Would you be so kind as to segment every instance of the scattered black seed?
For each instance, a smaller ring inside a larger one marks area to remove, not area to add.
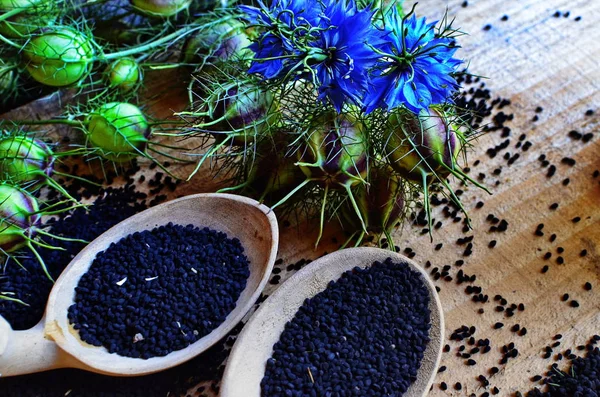
[[[462,390],[462,384],[459,382],[457,382],[456,384],[455,382],[454,389],[458,391]]]
[[[549,239],[550,242],[554,242],[556,240],[557,236],[556,234],[552,234]]]
[[[588,109],[585,113],[586,116],[592,116],[594,114],[594,110],[592,109]],[[577,18],[582,18],[580,17],[579,17]]]
[[[441,382],[440,385],[440,389],[444,391],[448,389],[448,387],[446,383],[445,382]]]
[[[593,138],[593,133],[587,133],[582,136],[582,142],[586,143],[592,140]]]
[[[581,221],[581,218],[580,217],[576,217],[572,219],[573,224],[574,223],[577,223]]]
[[[226,234],[206,228],[202,229],[189,225],[185,226],[169,224],[150,230],[131,234],[97,255],[88,271],[82,276],[75,290],[74,304],[68,310],[68,318],[84,341],[95,346],[103,346],[110,352],[123,356],[146,359],[151,357],[162,356],[185,347],[206,335],[219,326],[234,308],[249,275],[248,263],[239,240],[228,238]]]
[[[553,15],[556,19],[557,18],[561,16],[562,15],[560,11],[556,11]]]
[[[569,137],[574,140],[581,140],[583,136],[582,134],[575,130],[571,130],[568,134]]]
[[[562,301],[567,301],[569,299],[569,295],[570,294],[566,293],[562,296]]]
[[[553,203],[549,208],[552,210],[556,210],[559,206],[559,204],[557,203]]]
[[[488,31],[491,30],[492,26],[491,24],[488,24],[484,26],[483,29],[484,31]]]
[[[541,271],[542,273],[546,273],[549,269],[549,266],[547,265],[543,266],[543,267]]]
[[[497,243],[496,240],[492,240],[488,243],[488,247],[490,248],[494,248],[495,247]]]
[[[509,18],[509,16],[507,15],[503,15],[501,18],[502,21],[507,21]]]
[[[568,157],[564,157],[561,161],[562,164],[565,164],[569,166],[574,166],[576,164],[576,160],[573,159]]]
[[[545,391],[535,388],[525,394],[528,397],[558,397],[575,396],[579,397],[590,396],[597,396],[600,392],[600,378],[597,373],[600,373],[600,349],[595,347],[587,351],[585,357],[579,357],[569,353],[569,359],[571,362],[570,368],[563,371],[558,368],[557,364],[552,364],[552,370],[547,373],[547,378],[542,380],[542,376],[535,376],[536,382],[541,380],[547,389]]]
[[[590,282],[586,282],[584,285],[584,289],[587,291],[591,291],[592,289],[592,284]]]
[[[557,249],[557,253],[562,254],[564,252],[564,248],[562,247],[558,247]]]
[[[562,182],[563,186],[568,186],[570,182],[570,179],[568,178],[564,179]]]
[[[551,252],[547,252],[544,256],[543,259],[546,260],[550,259],[552,255],[552,253]]]
[[[580,257],[585,257],[587,255],[587,251],[588,250],[584,249],[580,252]]]
[[[505,325],[503,324],[504,323],[498,322],[494,324],[494,329],[499,329],[503,327]]]
[[[550,166],[547,173],[547,177],[550,178],[555,175],[556,170],[556,166],[552,165],[550,165]]]
[[[562,256],[558,256],[556,260],[557,264],[561,265],[564,264],[564,258]]]
[[[389,259],[382,263],[375,262],[369,269],[356,268],[343,274],[339,280],[328,285],[327,289],[306,301],[296,314],[293,320],[287,323],[279,341],[274,345],[272,358],[268,359],[264,378],[261,383],[263,396],[280,395],[326,395],[333,389],[340,395],[349,395],[357,392],[362,396],[401,395],[406,391],[415,378],[428,338],[430,315],[428,307],[429,295],[420,275],[402,264],[395,264]],[[308,375],[307,367],[313,376]]]
[[[570,306],[574,308],[578,307],[580,306],[578,301],[574,300],[573,299],[570,303]]]

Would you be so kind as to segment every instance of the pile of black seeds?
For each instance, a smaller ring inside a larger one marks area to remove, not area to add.
[[[305,302],[292,321],[288,322],[279,340],[274,346],[272,358],[268,359],[264,378],[261,383],[263,396],[339,396],[346,395],[371,396],[402,395],[415,379],[429,339],[430,317],[428,291],[419,273],[412,271],[407,265],[395,263],[389,257],[384,263],[376,262],[368,269],[355,268],[343,274],[338,281],[330,283],[326,289]]]
[[[145,201],[146,195],[135,190],[133,185],[129,184],[119,188],[107,188],[97,191],[100,195],[87,210],[80,207],[67,214],[62,214],[60,218],[51,220],[45,226],[49,226],[47,230],[58,236],[91,241],[108,229],[125,219],[147,208]],[[24,258],[20,260],[24,268],[13,261],[8,261],[2,274],[5,284],[2,290],[12,292],[30,306],[26,306],[13,302],[0,300],[0,314],[17,330],[23,330],[31,328],[41,320],[46,304],[48,296],[53,284],[41,270],[39,263],[35,258]],[[64,250],[38,249],[48,268],[51,275],[56,279],[70,262],[86,244],[78,242],[61,241],[51,238],[43,239],[50,245],[63,248]]]
[[[245,287],[249,272],[248,261],[238,238],[229,239],[226,234],[207,228],[201,229],[192,225],[185,226],[169,224],[150,230],[134,233],[111,245],[104,251],[97,255],[88,271],[83,275],[78,284],[73,305],[69,309],[68,316],[70,321],[79,332],[81,339],[95,346],[103,346],[110,352],[125,356],[145,359],[157,356],[164,356],[174,351],[182,349],[208,334],[220,325],[235,307],[238,298]]]
[[[547,389],[546,391],[535,388],[526,394],[527,397],[595,397],[600,396],[600,349],[597,347],[592,347],[588,344],[586,356],[578,357],[573,354],[569,354],[571,362],[570,368],[563,371],[559,369],[557,363],[553,364],[546,378],[542,380],[540,375],[534,378],[537,380],[541,380]],[[593,339],[596,343],[600,338],[596,335]]]

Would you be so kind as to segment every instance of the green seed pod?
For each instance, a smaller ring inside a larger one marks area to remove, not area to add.
[[[158,17],[169,17],[178,13],[188,8],[192,2],[192,0],[130,0],[135,9],[147,15]]]
[[[112,102],[104,105],[88,115],[86,122],[86,131],[89,141],[102,157],[112,161],[119,162],[129,161],[142,153],[145,149],[147,144],[150,131],[150,127],[143,113],[138,107],[131,104],[120,102]]]
[[[206,125],[207,130],[213,134],[218,141],[222,142],[226,140],[232,145],[244,146],[255,141],[255,137],[269,134],[272,127],[278,118],[278,108],[270,91],[266,91],[258,87],[242,84],[223,91],[214,105],[211,120]]]
[[[0,185],[0,248],[5,252],[9,253],[28,245],[28,241],[35,232],[35,227],[39,225],[41,217],[38,213],[39,207],[37,200],[31,195],[22,189],[2,182]]]
[[[462,147],[463,138],[461,133],[449,123],[448,119],[441,110],[433,107],[421,112],[418,116],[409,111],[399,110],[390,115],[390,123],[393,129],[387,141],[386,150],[391,166],[398,172],[408,179],[421,182],[425,174],[429,177],[435,175],[444,177],[450,174],[450,170],[456,168],[456,162]]]
[[[245,59],[250,59],[253,53],[247,47],[251,45],[251,42],[246,31],[245,25],[239,21],[234,19],[230,19],[215,26],[211,27],[210,31],[202,30],[188,39],[185,44],[182,51],[182,62],[187,63],[213,63],[216,61],[221,61]]]
[[[0,22],[0,34],[12,38],[21,38],[32,34],[41,27],[49,25],[54,18],[51,12],[53,2],[48,0],[0,0],[0,15],[13,10],[21,8],[27,8],[18,14]]]
[[[132,90],[138,83],[141,79],[141,69],[135,60],[131,58],[122,58],[114,61],[108,65],[104,73],[105,79],[110,88],[114,88],[124,93]]]
[[[366,128],[362,123],[349,114],[328,113],[314,120],[312,129],[306,134],[307,138],[305,147],[299,150],[299,162],[301,169],[308,178],[314,180],[321,185],[336,188],[346,188],[361,182],[367,174],[367,149]]]
[[[289,149],[289,142],[284,139],[278,139],[275,143],[268,139],[258,147],[256,160],[250,164],[251,168],[247,177],[248,190],[258,197],[261,201],[266,198],[273,203],[279,200],[289,193],[305,179],[304,175],[295,163],[295,157],[286,156],[286,153]]]
[[[93,62],[95,52],[92,42],[84,34],[69,27],[59,27],[34,36],[25,46],[22,53],[23,61],[28,71],[33,79],[48,86],[61,87],[76,83],[87,74]]]
[[[53,175],[55,158],[52,151],[49,146],[40,140],[25,136],[12,136],[0,140],[0,178],[17,184],[30,182],[42,179]]]
[[[356,186],[355,193],[356,200],[360,213],[368,231],[378,234],[384,233],[388,233],[401,221],[404,208],[404,192],[402,186],[402,180],[388,165],[384,168],[374,168],[370,170],[368,184],[360,184]],[[345,217],[353,227],[360,228],[360,223],[352,206],[348,203],[344,209],[344,213]]]

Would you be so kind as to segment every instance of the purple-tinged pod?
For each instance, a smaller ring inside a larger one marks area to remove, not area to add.
[[[46,143],[38,139],[26,136],[10,136],[0,140],[0,179],[8,181],[12,183],[19,184],[42,180],[43,178],[51,177],[54,171],[54,164],[56,159],[52,150]]]
[[[249,84],[235,84],[232,88],[222,90],[216,98],[210,120],[202,126],[216,138],[218,142],[224,142],[237,146],[246,146],[251,143],[255,142],[256,138],[265,135],[270,135],[272,128],[279,118],[278,114],[279,110],[271,92]]]
[[[212,64],[216,62],[223,62],[248,59],[252,57],[253,53],[247,47],[251,45],[250,39],[247,33],[245,25],[236,19],[230,19],[210,28],[210,30],[201,30],[189,38],[186,42],[182,50],[182,63],[189,63]]]
[[[439,182],[444,186],[455,203],[466,213],[460,201],[446,180],[449,175],[453,175],[463,181],[467,181],[489,192],[487,189],[464,173],[457,163],[459,155],[464,146],[465,140],[459,128],[453,125],[442,109],[436,107],[432,107],[423,111],[418,115],[406,110],[398,109],[391,114],[389,124],[391,132],[386,138],[385,154],[392,168],[405,178],[421,185],[424,195],[424,206],[429,222],[429,230],[431,231],[431,217],[429,201],[429,185],[433,182]]]
[[[456,162],[463,145],[464,138],[458,129],[451,125],[442,111],[434,108],[429,108],[418,115],[406,110],[396,110],[390,117],[390,126],[392,130],[387,140],[386,151],[392,167],[407,179],[420,182],[425,174],[429,177],[436,175],[442,177],[449,176],[451,170],[457,167]]]
[[[4,253],[11,253],[28,245],[31,238],[35,237],[35,232],[40,223],[41,216],[39,213],[39,206],[37,200],[30,194],[24,190],[15,186],[5,183],[0,183],[0,247]]]
[[[298,160],[297,164],[307,178],[271,208],[275,208],[287,201],[296,193],[310,184],[319,186],[323,191],[323,197],[321,205],[319,234],[316,244],[318,244],[322,235],[325,218],[326,206],[332,189],[345,191],[361,223],[362,229],[367,232],[351,188],[360,183],[364,183],[368,168],[368,161],[366,129],[363,123],[350,114],[338,114],[334,112],[329,112],[321,116],[316,117],[311,126],[304,134],[304,142],[298,150]]]
[[[368,157],[367,148],[366,128],[364,124],[349,114],[329,113],[318,118],[313,122],[313,126],[306,134],[305,144],[298,152],[298,163],[301,169],[307,177],[324,187],[343,189],[363,182],[367,172]]]
[[[24,135],[18,136],[9,136],[0,140],[0,180],[9,182],[23,187],[30,191],[43,183],[53,188],[70,200],[77,202],[59,183],[51,178],[56,173],[63,176],[66,175],[55,171],[56,155],[46,143],[38,139]]]

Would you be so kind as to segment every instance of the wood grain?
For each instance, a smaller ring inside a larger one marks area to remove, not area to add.
[[[542,349],[551,343],[555,334],[563,334],[562,343],[554,353],[583,344],[594,334],[600,333],[600,178],[593,179],[592,174],[600,164],[600,1],[537,0],[517,1],[495,0],[470,0],[467,8],[462,7],[463,0],[429,0],[419,5],[418,12],[439,20],[447,6],[449,16],[456,16],[456,25],[470,34],[461,38],[461,56],[469,60],[471,72],[490,78],[484,81],[494,97],[508,98],[513,103],[503,111],[514,114],[514,120],[507,123],[512,130],[510,147],[492,160],[484,152],[503,141],[499,133],[494,132],[479,138],[470,156],[470,161],[481,160],[481,165],[471,168],[471,175],[486,173],[485,183],[493,189],[492,197],[474,188],[464,188],[463,200],[470,212],[474,230],[466,234],[475,236],[472,256],[463,257],[464,246],[456,245],[456,239],[463,237],[462,226],[444,218],[438,207],[433,215],[445,225],[435,232],[433,243],[416,228],[408,226],[393,235],[402,250],[409,246],[416,254],[414,260],[423,265],[428,261],[440,268],[463,258],[463,271],[477,276],[476,282],[491,299],[498,293],[511,303],[525,303],[526,309],[510,318],[494,311],[495,303],[474,303],[464,291],[466,284],[438,281],[446,322],[446,336],[462,325],[476,326],[475,339],[490,338],[492,350],[486,355],[475,354],[476,365],[468,366],[455,354],[459,343],[449,341],[452,351],[443,355],[442,362],[448,369],[437,377],[430,396],[459,396],[478,395],[496,385],[503,397],[535,386],[528,378],[546,371],[550,361],[542,359]],[[335,249],[344,238],[337,225],[328,224],[321,245],[314,250],[316,227],[310,225],[282,228],[279,255],[285,266],[304,258],[314,259]],[[168,93],[150,107],[157,117],[165,116],[185,102],[184,94],[164,89]],[[178,190],[177,195],[215,190],[220,183],[205,172]],[[507,221],[510,225],[505,233],[489,233],[488,213]],[[502,346],[513,341],[520,354],[505,365],[500,365]],[[556,175],[549,179],[537,158],[542,154],[557,167]],[[567,138],[570,130],[596,134],[589,144]],[[526,152],[515,148],[521,133],[533,146]],[[505,152],[520,153],[520,158],[510,167],[502,157]],[[580,302],[580,307],[572,308],[560,298],[565,292]],[[511,332],[510,327],[517,323],[527,328],[527,334],[521,337]],[[564,265],[556,264],[557,247],[564,247]],[[573,168],[560,163],[565,155],[578,161]],[[476,379],[481,373],[489,379],[491,385],[486,388]],[[544,237],[534,235],[538,223],[544,223]],[[537,106],[544,107],[537,122],[531,122]],[[492,377],[486,371],[495,365],[502,370]],[[571,13],[568,18],[552,16],[557,10]],[[586,281],[592,282],[594,290],[588,292],[582,288]],[[497,321],[505,324],[501,331],[491,328]],[[269,284],[264,293],[270,294],[278,286]],[[478,200],[486,201],[482,209],[474,209]],[[487,248],[490,240],[498,240],[495,249]],[[450,385],[447,391],[440,390],[440,381]],[[540,272],[545,263],[551,267],[545,275]],[[596,111],[591,117],[583,115],[588,108]],[[548,210],[554,202],[560,203],[557,211]],[[552,251],[552,258],[546,262],[542,255]],[[578,253],[586,248],[589,254],[582,259]],[[294,272],[283,271],[281,282]],[[462,383],[462,391],[453,390],[456,382]],[[162,78],[154,88],[170,83]],[[556,241],[549,243],[549,235],[557,233]],[[449,274],[454,277],[459,267],[453,266]],[[437,243],[444,243],[440,251],[433,250]],[[570,177],[570,184],[565,187],[561,181]],[[578,224],[570,221],[577,216],[582,218]],[[489,31],[482,30],[487,23],[493,25]],[[501,175],[492,175],[496,168],[501,168]],[[499,20],[505,14],[510,18],[506,21]],[[477,314],[484,307],[485,314]],[[573,19],[582,16],[578,23]]]

